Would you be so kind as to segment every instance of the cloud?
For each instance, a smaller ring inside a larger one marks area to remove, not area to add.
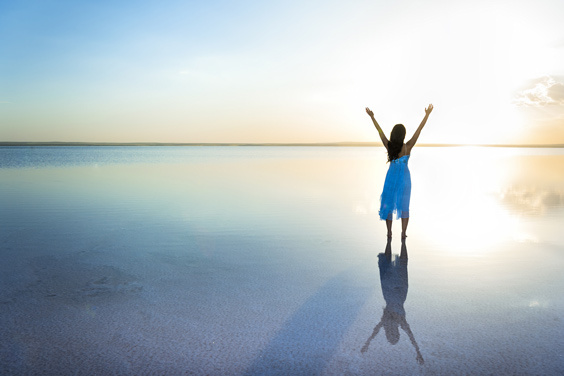
[[[548,94],[550,98],[551,98],[558,103],[564,103],[564,84],[558,82],[548,88]]]
[[[556,80],[550,76],[545,76],[534,80],[524,89],[518,92],[514,101],[515,104],[519,106],[534,106],[536,107],[550,105],[564,105],[564,84]]]

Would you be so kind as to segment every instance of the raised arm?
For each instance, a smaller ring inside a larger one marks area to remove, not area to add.
[[[381,128],[375,119],[374,116],[373,112],[367,107],[366,106],[366,111],[367,113],[370,117],[373,123],[376,128],[383,143],[387,150],[388,146],[388,140],[385,135]]]
[[[361,351],[363,353],[367,351],[371,341],[375,338],[378,333],[383,326],[383,321],[380,321],[380,323],[378,323],[374,329],[372,334],[368,339],[362,348]]]
[[[411,330],[409,325],[406,321],[404,317],[402,322],[400,324],[403,330],[407,333],[410,340],[416,351],[416,359],[419,364],[424,364],[424,360],[420,351],[419,347]]]
[[[406,143],[407,149],[408,147],[408,155],[410,152],[411,148],[414,148],[413,147],[417,141],[421,132],[421,131],[426,123],[428,118],[430,114],[433,109],[433,105],[431,103],[425,110],[425,115],[423,119],[418,128],[411,139]]]

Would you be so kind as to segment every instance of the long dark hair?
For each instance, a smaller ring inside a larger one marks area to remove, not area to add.
[[[403,146],[404,141],[406,132],[406,130],[403,124],[396,124],[392,130],[389,142],[388,143],[388,163],[398,158]]]

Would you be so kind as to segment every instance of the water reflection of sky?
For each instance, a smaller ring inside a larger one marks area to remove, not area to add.
[[[501,202],[511,211],[525,215],[543,215],[549,210],[557,209],[564,206],[564,190],[556,188],[538,188],[535,186],[530,187],[524,186],[512,186],[500,195]]]
[[[387,166],[382,148],[336,148],[176,147],[154,148],[149,147],[45,148],[1,149],[2,154],[9,150],[10,157],[3,158],[3,200],[7,207],[15,204],[38,208],[53,205],[62,208],[101,208],[142,208],[157,215],[181,217],[211,227],[247,226],[257,231],[294,229],[302,223],[310,228],[352,211],[359,221],[376,227],[380,225],[377,215],[381,190]],[[564,205],[564,153],[561,149],[455,148],[415,148],[410,163],[413,184],[411,209],[413,222],[423,215],[427,220],[411,230],[434,234],[439,228],[446,241],[481,238],[482,244],[510,237],[517,233],[522,219],[535,215],[538,219],[559,216]],[[28,168],[32,162],[37,164],[33,170]]]
[[[413,185],[407,246],[402,249],[397,235],[392,241],[393,254],[409,249],[409,293],[407,297],[407,264],[377,256],[389,252],[384,223],[377,218],[379,199],[387,167],[383,148],[210,148],[85,149],[88,156],[79,156],[82,149],[71,149],[71,156],[51,155],[51,162],[34,166],[14,162],[0,169],[0,271],[4,284],[0,294],[2,339],[15,349],[37,348],[45,359],[66,359],[74,347],[90,350],[75,356],[83,364],[100,364],[95,349],[104,348],[118,360],[131,361],[131,355],[119,352],[136,342],[133,364],[143,365],[148,353],[186,370],[211,365],[258,374],[274,362],[284,367],[308,362],[314,373],[332,369],[338,374],[370,374],[383,369],[395,374],[489,374],[505,355],[499,374],[534,373],[558,374],[561,368],[562,256],[564,153],[561,149],[415,148],[410,163]],[[65,319],[66,333],[57,327],[71,306],[78,318]],[[23,327],[34,343],[18,340]]]

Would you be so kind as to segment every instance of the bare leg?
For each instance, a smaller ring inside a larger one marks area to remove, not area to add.
[[[389,238],[393,237],[392,236],[392,220],[386,220],[387,232],[388,239]]]
[[[401,218],[402,222],[402,239],[406,238],[407,237],[406,232],[409,220],[409,217],[405,218]]]

